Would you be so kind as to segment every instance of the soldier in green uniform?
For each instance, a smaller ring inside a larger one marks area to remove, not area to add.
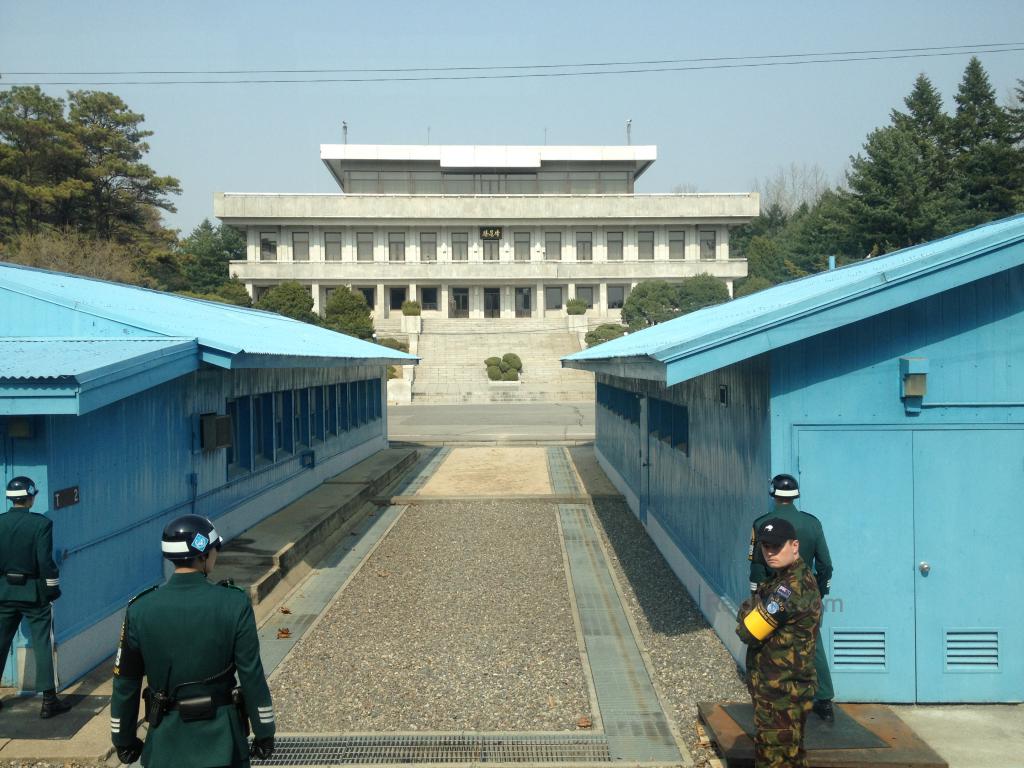
[[[747,680],[754,707],[755,739],[755,768],[806,768],[807,764],[803,743],[804,727],[816,686],[814,659],[817,631],[821,615],[821,602],[815,578],[800,557],[800,546],[795,529],[789,521],[778,517],[765,520],[757,530],[758,546],[772,573],[743,604],[738,613],[737,635],[748,646],[746,658]]]
[[[262,666],[255,618],[247,593],[226,583],[216,584],[208,581],[223,541],[208,518],[188,514],[163,529],[162,554],[176,565],[174,573],[164,586],[142,592],[127,606],[115,663],[111,707],[112,740],[122,764],[139,760],[148,768],[205,768],[217,766],[248,766],[250,755],[267,760],[274,750],[275,714]],[[149,687],[143,693],[149,730],[144,744],[136,734],[143,675]],[[251,750],[246,739],[250,722],[254,737]],[[241,685],[236,689],[236,673]]]
[[[754,521],[748,557],[750,564],[750,588],[753,593],[758,585],[769,578],[770,570],[766,564],[756,540],[756,532],[761,524],[770,517],[779,517],[791,523],[796,531],[800,546],[800,555],[807,567],[813,570],[822,598],[829,593],[833,567],[827,544],[820,521],[813,515],[799,510],[793,502],[800,496],[796,478],[787,474],[779,474],[772,479],[769,492],[775,501],[774,510]],[[831,723],[834,719],[833,701],[834,691],[827,658],[827,649],[821,638],[819,629],[816,645],[815,664],[818,680],[818,688],[812,710],[824,720]]]
[[[44,695],[39,716],[44,719],[69,711],[71,705],[56,697],[52,637],[52,602],[61,596],[59,572],[53,558],[52,521],[43,515],[30,512],[39,489],[29,477],[20,476],[12,479],[6,486],[6,496],[12,506],[0,519],[0,669],[7,658],[14,635],[23,619],[28,623],[34,652],[36,671],[35,686]]]

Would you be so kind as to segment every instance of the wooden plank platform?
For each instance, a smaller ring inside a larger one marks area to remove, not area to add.
[[[836,704],[836,709],[849,716],[853,722],[881,741],[881,746],[839,748],[841,744],[857,743],[843,740],[843,734],[831,730],[832,726],[812,714],[808,718],[805,739],[809,767],[814,768],[948,768],[948,764],[923,741],[894,713],[886,706],[878,704]],[[742,768],[753,765],[753,734],[744,730],[743,726],[730,716],[722,704],[710,703],[699,703],[698,712],[710,739],[730,768]],[[726,705],[732,709],[741,705]],[[742,707],[751,708],[749,702]],[[752,718],[739,718],[752,722]]]

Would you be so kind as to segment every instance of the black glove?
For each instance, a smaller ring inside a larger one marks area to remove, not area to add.
[[[250,756],[262,760],[266,760],[270,758],[274,751],[274,737],[266,737],[262,738],[255,738],[252,743],[250,750]]]
[[[53,588],[47,593],[47,598],[48,602],[53,602],[60,598],[61,594],[62,594],[60,588]]]
[[[131,745],[125,746],[116,746],[116,753],[121,763],[126,764],[130,764],[136,762],[142,754],[144,744],[142,740],[136,737]]]

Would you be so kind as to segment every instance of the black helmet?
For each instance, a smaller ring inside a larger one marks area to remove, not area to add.
[[[35,497],[38,493],[38,489],[33,480],[25,476],[19,476],[12,479],[6,486],[6,498],[14,500],[18,500]]]
[[[786,474],[779,474],[772,479],[769,494],[775,498],[785,498],[790,499],[799,497],[799,487],[797,481],[792,475]]]
[[[165,528],[162,535],[162,550],[164,557],[173,562],[186,562],[198,556],[204,555],[212,548],[220,549],[223,541],[210,520],[206,517],[195,515],[187,515],[176,519]]]

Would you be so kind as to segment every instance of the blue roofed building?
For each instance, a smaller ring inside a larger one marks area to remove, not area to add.
[[[0,460],[3,484],[16,475],[32,476],[41,490],[35,509],[51,516],[64,596],[55,609],[56,638],[61,648],[59,672],[64,683],[79,677],[113,651],[122,609],[131,596],[164,576],[158,543],[162,527],[179,515],[194,513],[211,517],[228,540],[334,475],[386,446],[386,366],[417,361],[413,356],[277,315],[69,275],[0,263]],[[5,666],[5,684],[32,687],[21,671],[32,672],[21,638]]]
[[[1018,216],[884,256],[804,278],[669,321],[563,358],[563,365],[597,373],[596,449],[600,461],[727,647],[741,660],[742,647],[734,633],[736,606],[749,594],[747,553],[753,519],[770,509],[769,478],[783,472],[798,476],[802,495],[797,505],[821,518],[835,565],[831,594],[824,599],[823,635],[839,700],[901,702],[1024,701],[1024,659],[1018,650],[1024,626],[1024,560],[1018,538],[1024,495],[1024,216]]]

